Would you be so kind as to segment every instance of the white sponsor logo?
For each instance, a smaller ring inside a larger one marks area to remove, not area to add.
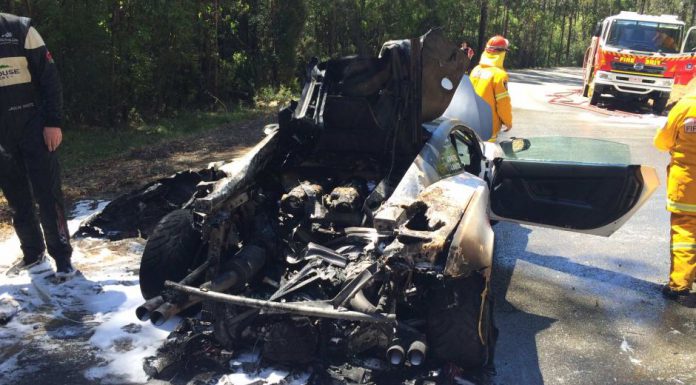
[[[686,133],[696,133],[696,119],[694,118],[689,118],[684,121],[684,129]]]
[[[12,33],[8,31],[0,36],[0,45],[15,44],[19,44],[19,39],[15,38]]]
[[[34,107],[34,103],[32,102],[21,105],[13,106],[12,106],[8,108],[8,112],[17,111],[32,107]]]

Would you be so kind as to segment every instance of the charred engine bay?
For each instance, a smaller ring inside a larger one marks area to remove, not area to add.
[[[160,351],[158,357],[147,362],[148,372],[154,376],[167,374],[166,367],[173,362],[186,362],[185,367],[216,366],[223,368],[233,352],[258,349],[265,363],[312,369],[316,383],[326,383],[330,377],[339,383],[368,383],[397,374],[412,379],[433,377],[442,364],[453,363],[468,367],[483,364],[472,351],[468,362],[462,350],[471,346],[456,347],[441,340],[449,338],[449,322],[459,322],[457,309],[482,309],[480,297],[482,280],[448,279],[444,276],[447,236],[439,233],[444,228],[452,228],[445,217],[429,217],[429,207],[438,203],[436,195],[444,192],[432,189],[405,209],[407,219],[399,229],[379,231],[374,227],[374,218],[391,188],[379,171],[368,165],[378,162],[359,162],[347,159],[344,165],[317,168],[317,164],[331,164],[327,159],[312,159],[276,175],[270,174],[235,213],[226,232],[217,275],[205,283],[204,273],[186,285],[166,284],[162,300],[182,310],[203,300],[201,316],[186,319]],[[139,316],[160,323],[175,313],[146,308]],[[469,335],[477,347],[481,345],[478,328]]]

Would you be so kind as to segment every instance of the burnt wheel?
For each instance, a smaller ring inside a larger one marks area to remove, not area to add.
[[[468,277],[449,281],[431,291],[429,297],[431,301],[428,309],[427,338],[435,359],[445,362],[451,362],[463,368],[482,368],[492,366],[493,357],[498,333],[494,323],[492,302],[489,293],[482,301],[482,294],[486,286],[485,278],[479,274],[475,273]]]
[[[160,295],[166,280],[179,281],[185,277],[190,271],[196,267],[196,257],[202,242],[199,232],[194,229],[192,213],[188,210],[175,210],[163,217],[154,229],[146,244],[141,260],[139,277],[140,281],[140,288],[143,296],[146,300]]]

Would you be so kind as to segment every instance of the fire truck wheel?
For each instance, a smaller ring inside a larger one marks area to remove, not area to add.
[[[653,99],[653,113],[656,115],[662,115],[666,107],[669,97],[658,97],[660,98]]]
[[[584,97],[588,97],[589,88],[589,84],[584,84],[582,95]]]
[[[593,86],[595,87],[589,87],[588,94],[590,101],[589,100],[590,105],[596,106],[597,105],[602,91],[601,87],[597,86]]]

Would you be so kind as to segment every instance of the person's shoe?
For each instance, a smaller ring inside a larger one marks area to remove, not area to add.
[[[692,295],[688,289],[682,290],[674,290],[668,285],[664,285],[662,289],[662,293],[663,297],[667,299],[675,302],[681,305],[688,307],[696,307],[696,298]]]
[[[45,262],[46,258],[45,252],[39,255],[35,260],[27,261],[23,258],[18,260],[6,271],[5,275],[9,276],[13,276],[18,274],[24,270],[29,270]]]
[[[56,262],[56,269],[55,278],[60,281],[64,281],[68,280],[73,277],[74,277],[77,271],[72,265],[70,261],[61,260]]]

